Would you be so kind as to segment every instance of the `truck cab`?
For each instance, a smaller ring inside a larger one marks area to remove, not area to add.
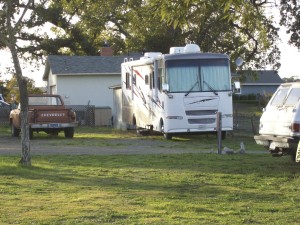
[[[33,132],[38,132],[42,131],[48,134],[52,134],[57,135],[59,132],[64,131],[65,137],[68,138],[73,138],[74,134],[74,128],[79,124],[76,120],[76,115],[74,111],[64,105],[62,98],[58,95],[45,94],[43,95],[28,95],[28,119],[30,138],[34,137],[33,136]],[[10,121],[12,136],[18,137],[21,130],[21,109],[20,104],[17,109],[12,110],[10,113]]]

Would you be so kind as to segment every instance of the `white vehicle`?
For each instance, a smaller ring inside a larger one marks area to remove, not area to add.
[[[260,135],[254,136],[254,138],[257,144],[265,146],[270,152],[274,156],[291,155],[294,160],[295,158],[300,135],[300,111],[299,107],[300,89],[300,81],[295,83],[285,83],[279,86],[279,87],[270,100],[267,105],[260,119],[259,132]]]
[[[231,85],[231,75],[228,55],[212,53],[201,53],[198,45],[190,44],[183,47],[172,47],[169,54],[164,54],[157,52],[150,52],[146,53],[138,60],[126,59],[122,65],[122,91],[123,95],[122,106],[122,118],[123,122],[134,126],[138,129],[144,129],[157,131],[163,133],[166,139],[171,139],[174,135],[182,133],[209,133],[216,132],[216,120],[218,112],[222,112],[222,136],[225,137],[227,131],[231,131],[233,127],[232,90]]]

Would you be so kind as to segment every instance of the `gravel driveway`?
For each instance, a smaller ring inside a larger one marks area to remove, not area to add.
[[[31,147],[31,154],[36,155],[56,154],[77,155],[102,155],[125,154],[171,154],[194,153],[203,153],[204,151],[192,149],[186,149],[182,150],[174,147],[174,142],[167,143],[163,141],[157,140],[112,140],[112,145],[106,146],[87,146],[61,145],[53,144],[54,140],[49,141],[48,139],[34,139],[30,141]],[[13,137],[9,136],[0,136],[0,154],[7,155],[12,155],[21,154],[21,146],[20,137],[18,138]]]
[[[72,141],[64,145],[62,139],[58,140],[54,139],[35,139],[31,140],[31,154],[34,155],[60,154],[69,155],[104,155],[127,154],[172,154],[195,153],[213,153],[217,154],[217,149],[209,150],[198,149],[194,146],[190,148],[172,141],[168,141],[157,139],[115,139],[110,141],[103,146],[99,145],[101,141],[86,143],[81,144],[83,145],[70,145]],[[12,137],[9,135],[0,135],[0,155],[21,155],[21,143],[20,138]],[[260,154],[267,153],[267,151],[252,151],[247,150],[246,153]]]

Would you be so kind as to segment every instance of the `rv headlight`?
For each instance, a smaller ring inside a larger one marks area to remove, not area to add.
[[[181,116],[167,116],[166,119],[176,119],[181,120],[184,118]]]

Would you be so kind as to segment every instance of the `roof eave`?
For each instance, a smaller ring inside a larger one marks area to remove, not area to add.
[[[267,86],[276,85],[280,85],[283,83],[243,83],[240,85],[255,86],[259,85],[262,86],[260,85]]]
[[[52,73],[53,75],[62,76],[80,76],[85,75],[83,76],[88,75],[121,75],[121,72],[117,73]]]

